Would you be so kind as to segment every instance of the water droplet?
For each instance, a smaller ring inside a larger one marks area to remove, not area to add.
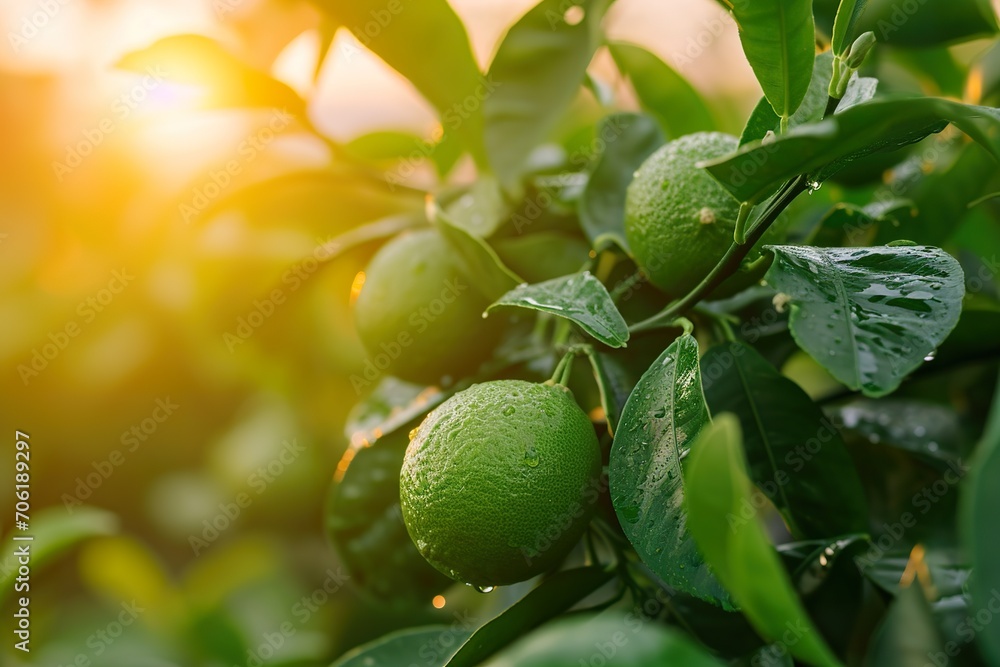
[[[515,414],[516,408],[510,404],[502,409],[502,414],[509,417]]]
[[[666,413],[666,408],[660,408],[655,412],[653,416],[658,419],[661,419],[665,417]]]
[[[525,464],[532,468],[538,466],[540,462],[540,458],[537,452],[533,446],[529,446],[525,451],[524,456],[524,460]]]
[[[924,359],[925,362],[933,361],[935,358],[936,354],[936,350],[928,354]]]
[[[927,447],[928,451],[935,452],[939,450],[939,446],[938,443],[934,442],[929,442],[928,444],[927,442]]]
[[[926,429],[923,425],[919,425],[913,428],[913,432],[916,437],[923,437],[926,433]]]
[[[495,586],[485,586],[473,585],[471,586],[480,593],[487,594],[495,590]]]

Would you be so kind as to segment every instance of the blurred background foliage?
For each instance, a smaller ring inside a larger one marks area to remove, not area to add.
[[[46,3],[13,0],[0,7],[3,34],[24,36],[0,49],[0,322],[1,393],[6,434],[17,428],[32,434],[34,526],[64,534],[66,552],[37,563],[32,588],[36,647],[27,664],[69,665],[80,656],[101,666],[243,665],[265,657],[280,635],[283,647],[267,665],[323,665],[347,649],[397,628],[430,623],[477,625],[525,592],[519,585],[489,597],[458,586],[441,596],[393,594],[414,584],[408,579],[388,583],[383,595],[400,603],[387,605],[344,584],[342,565],[323,532],[324,497],[349,442],[346,417],[358,397],[349,377],[362,372],[364,355],[351,322],[350,305],[378,238],[328,257],[358,225],[376,220],[422,214],[425,190],[471,182],[475,160],[448,147],[432,104],[339,24],[359,11],[331,0],[314,5],[290,0],[76,0]],[[795,217],[806,230],[837,203],[864,205],[878,188],[869,181],[901,182],[924,216],[961,221],[935,243],[950,242],[973,277],[1000,253],[997,199],[973,205],[962,196],[998,180],[983,151],[947,132],[905,152],[866,160],[796,206]],[[684,3],[683,11],[645,0],[620,0],[603,23],[609,38],[645,45],[689,80],[694,108],[719,129],[738,135],[760,95],[731,21],[710,1]],[[1000,101],[1000,49],[981,39],[955,46],[903,36],[867,65],[889,91],[917,91],[995,105]],[[629,56],[624,46],[614,56],[602,48],[590,67],[590,85],[579,90],[547,139],[557,150],[548,172],[559,174],[573,154],[591,158],[595,126],[609,108],[636,109],[643,100],[614,66]],[[484,69],[505,29],[529,8],[531,1],[453,0]],[[785,336],[768,351],[815,397],[837,390],[801,353],[792,355]],[[947,402],[956,382],[984,388],[984,378],[971,372],[941,384],[925,383],[910,391]],[[983,318],[996,318],[995,265],[973,298],[983,298]],[[99,637],[128,612],[122,603],[144,609],[113,643]],[[399,45],[402,60],[435,39],[428,30]],[[982,415],[987,398],[963,390],[963,415]],[[885,242],[902,234],[889,224],[870,227]],[[33,33],[24,27],[44,6],[54,7]],[[224,514],[240,497],[249,499],[237,517]],[[948,424],[948,433],[968,444],[960,423]],[[4,642],[4,664],[24,664]],[[425,71],[423,91],[433,90],[438,72]],[[4,456],[0,476],[11,480],[12,458]],[[162,421],[157,400],[177,406]],[[834,3],[816,3],[831,17]],[[213,538],[210,523],[227,526]]]

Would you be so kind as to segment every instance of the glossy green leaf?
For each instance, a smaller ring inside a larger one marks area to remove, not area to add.
[[[855,563],[865,576],[884,591],[894,596],[899,595],[901,591],[901,582],[905,573],[913,574],[913,567],[910,562],[914,542],[904,539],[902,543],[885,552],[877,544],[872,544],[868,550],[855,558]],[[938,598],[959,597],[964,595],[970,582],[970,569],[957,561],[965,556],[956,549],[949,552],[931,550],[924,553],[923,561]]]
[[[540,625],[566,611],[578,602],[612,579],[612,573],[598,567],[585,567],[559,572],[547,578],[537,587],[501,614],[475,631],[450,660],[445,663],[446,667],[473,667]]]
[[[871,77],[861,77],[854,75],[850,80],[843,96],[837,106],[835,113],[842,113],[848,109],[855,106],[872,100],[877,92],[878,86],[878,80]]]
[[[765,640],[774,641],[781,639],[790,628],[796,628],[797,642],[786,642],[788,650],[799,660],[821,667],[839,667],[839,663],[815,628],[803,607],[759,518],[754,513],[747,517],[747,507],[752,508],[752,487],[745,467],[739,421],[733,414],[721,414],[703,430],[693,445],[685,474],[687,492],[688,528],[713,572],[732,594],[746,617]]]
[[[789,119],[788,129],[804,124],[818,121],[822,119],[828,103],[828,90],[832,76],[832,67],[833,57],[831,52],[827,51],[816,56],[815,63],[807,91],[799,107]],[[766,98],[762,98],[753,111],[740,137],[740,146],[750,142],[763,140],[768,131],[780,133],[780,119],[775,113]]]
[[[996,531],[998,510],[1000,510],[1000,486],[997,482],[1000,477],[1000,384],[998,384],[988,422],[972,461],[972,469],[961,490],[960,517],[964,547],[970,558],[973,569],[970,588],[973,609],[983,609],[1000,596],[1000,561],[996,558],[1000,550],[1000,532]],[[989,631],[977,634],[978,646],[993,665],[1000,665],[1000,633]]]
[[[836,409],[836,420],[846,429],[851,429],[870,442],[897,448],[915,454],[923,461],[940,469],[945,469],[962,457],[965,437],[958,414],[949,406],[918,399],[883,399],[876,401],[868,399],[859,399]]]
[[[621,248],[629,250],[624,230],[624,212],[627,186],[631,183],[634,172],[655,150],[664,144],[665,138],[653,119],[642,114],[620,113],[604,118],[597,128],[597,136],[603,139],[604,150],[598,157],[592,169],[586,186],[578,201],[578,211],[582,228],[595,247],[610,239]]]
[[[937,348],[958,322],[964,291],[964,277],[959,263],[940,249],[922,246],[906,246],[863,248],[819,248],[800,246],[767,246],[776,257],[766,276],[768,283],[790,297],[790,330],[798,345],[842,383],[869,396],[877,397],[890,393]]]
[[[434,222],[447,241],[455,251],[464,269],[464,273],[473,285],[488,299],[493,300],[497,299],[524,281],[503,264],[493,249],[481,238],[475,235],[453,222],[440,208],[434,207]]]
[[[857,26],[858,33],[873,30],[880,43],[910,47],[925,47],[948,44],[997,34],[997,22],[995,12],[989,0],[954,0],[950,2],[926,2],[901,3],[896,0],[869,0],[868,5]]]
[[[730,8],[738,25],[744,52],[775,114],[781,118],[788,118],[797,110],[808,89],[814,64],[815,48],[815,33],[811,0],[755,0],[751,2],[733,2]]]
[[[439,112],[446,130],[456,132],[472,155],[483,158],[483,100],[492,93],[494,86],[482,76],[471,49],[464,25],[446,0],[424,0],[418,5],[408,4],[402,0],[354,0],[347,2],[332,0],[313,0],[318,6],[351,31],[360,43],[375,53],[414,85]],[[348,49],[337,55],[349,60],[357,55]]]
[[[698,343],[690,334],[684,334],[674,341],[649,368],[635,387],[624,408],[610,456],[609,481],[612,501],[622,529],[645,564],[669,586],[692,596],[732,609],[730,598],[703,560],[688,530],[684,502],[686,492],[682,461],[688,456],[692,443],[709,419],[701,384]]]
[[[774,192],[781,183],[800,174],[806,174],[813,180],[821,182],[851,162],[867,155],[898,149],[942,130],[950,122],[981,144],[1000,161],[1000,110],[984,107],[976,107],[936,98],[876,100],[858,105],[818,122],[799,126],[769,143],[751,142],[732,155],[707,162],[705,166],[738,200],[756,202]]]
[[[854,40],[862,32],[857,30],[857,26],[869,0],[841,0],[837,12],[831,39],[833,53],[839,56],[844,55]]]
[[[347,417],[344,430],[345,436],[352,443],[374,442],[381,437],[389,435],[404,427],[415,419],[421,417],[448,398],[450,391],[432,389],[401,381],[388,375],[380,381],[371,394],[353,407]]]
[[[491,65],[488,78],[495,90],[484,100],[485,142],[490,164],[504,186],[512,188],[524,172],[529,154],[548,137],[579,91],[587,68],[600,41],[600,24],[608,0],[579,0],[569,4],[561,0],[544,0],[527,12],[506,34]]]
[[[768,496],[782,514],[793,536],[800,539],[825,538],[867,531],[868,513],[861,482],[837,429],[799,386],[782,375],[753,348],[742,342],[713,347],[701,358],[706,400],[713,414],[732,413],[739,418],[752,481]]]
[[[598,615],[576,615],[558,620],[538,630],[486,663],[483,667],[562,667],[598,664],[617,665],[699,667],[721,667],[722,663],[711,656],[701,647],[678,631],[655,622],[647,622],[635,615],[611,611]],[[603,647],[603,653],[613,656],[606,662],[598,662]]]
[[[894,225],[910,220],[916,216],[916,206],[911,200],[892,198],[861,206],[845,203],[836,204],[823,218],[810,242],[813,245],[824,247],[847,245],[852,246],[864,245],[882,224]]]
[[[409,628],[388,634],[364,645],[351,650],[329,667],[396,667],[412,664],[414,656],[432,656],[434,667],[440,667],[469,635],[472,630],[453,626],[444,625]]]
[[[654,54],[639,46],[623,42],[611,42],[608,48],[618,68],[631,82],[642,109],[654,117],[668,137],[676,138],[688,134],[716,129],[716,124],[709,108],[700,95],[683,77]]]
[[[186,84],[204,88],[204,97],[197,102],[205,108],[256,107],[272,108],[296,115],[305,113],[305,102],[292,88],[246,63],[213,39],[202,35],[186,34],[166,37],[141,50],[126,54],[116,63],[117,67],[140,74],[151,76],[154,80],[172,84]]]
[[[624,347],[629,337],[628,327],[603,284],[587,271],[532,285],[521,285],[505,294],[488,307],[487,313],[500,306],[522,307],[549,313],[569,320],[577,324],[587,333],[601,342],[612,347]]]
[[[56,559],[81,542],[91,538],[114,534],[118,531],[119,521],[116,515],[104,510],[87,506],[76,507],[69,511],[61,506],[42,509],[32,515],[29,531],[11,531],[4,538],[4,543],[10,545],[0,566],[0,602],[14,590],[14,581],[18,574],[18,558],[12,554],[13,549],[22,544],[31,545],[31,567],[37,569]],[[18,536],[30,536],[34,538],[29,542],[16,542],[12,539]]]
[[[902,590],[893,603],[874,637],[868,652],[866,663],[872,667],[923,667],[932,664],[936,655],[948,663],[948,655],[944,653],[939,631],[923,587],[917,582]]]

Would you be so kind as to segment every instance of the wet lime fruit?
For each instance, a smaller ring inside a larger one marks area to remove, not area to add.
[[[515,380],[501,380],[474,385],[449,399],[431,413],[414,432],[402,466],[400,482],[401,511],[410,536],[425,559],[453,579],[483,588],[520,582],[555,567],[579,539],[590,518],[601,489],[601,457],[594,427],[566,387]]]
[[[370,382],[384,373],[415,382],[433,384],[447,377],[452,379],[472,374],[490,354],[500,332],[498,321],[482,319],[482,314],[489,303],[464,274],[453,251],[437,230],[428,229],[401,234],[383,246],[368,265],[363,286],[356,300],[354,313],[357,330],[369,356],[363,361],[365,378]]]
[[[625,233],[636,262],[653,284],[672,297],[683,296],[699,284],[711,271],[732,244],[740,203],[704,169],[696,166],[700,162],[733,153],[738,147],[738,138],[723,133],[703,132],[684,136],[661,147],[641,165],[627,191],[625,215]],[[717,289],[717,296],[735,292],[759,280],[759,272],[742,270]],[[751,254],[745,264],[760,256]],[[772,234],[767,241],[776,242]]]

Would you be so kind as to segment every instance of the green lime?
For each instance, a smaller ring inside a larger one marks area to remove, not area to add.
[[[594,427],[565,387],[512,379],[476,384],[449,399],[430,414],[413,434],[401,471],[400,494],[403,519],[418,550],[431,564],[452,578],[482,589],[522,581],[555,567],[581,538],[601,489],[601,457]]]
[[[700,162],[730,154],[738,148],[738,138],[722,133],[704,132],[684,136],[661,147],[641,165],[627,191],[625,214],[625,233],[636,262],[656,286],[672,297],[679,297],[689,292],[707,276],[730,247],[741,204],[705,170],[696,166]],[[718,295],[735,292],[759,280],[759,272],[743,270],[721,286]],[[748,263],[760,254],[748,258]]]
[[[365,281],[356,301],[354,315],[359,335],[368,353],[364,363],[365,378],[371,381],[384,373],[414,382],[434,384],[446,377],[453,379],[472,374],[491,353],[500,331],[496,321],[484,321],[482,314],[489,303],[465,276],[452,249],[437,230],[427,229],[402,234],[383,246],[370,262],[365,273]]]

